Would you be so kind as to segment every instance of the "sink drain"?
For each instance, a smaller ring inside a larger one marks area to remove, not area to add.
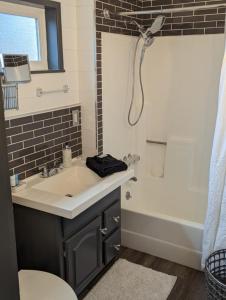
[[[69,197],[73,197],[73,195],[71,194],[67,194],[64,196]]]

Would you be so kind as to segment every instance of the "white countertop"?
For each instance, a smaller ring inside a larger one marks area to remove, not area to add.
[[[23,190],[12,193],[13,203],[17,204],[66,218],[72,219],[100,200],[105,196],[126,182],[134,176],[134,171],[131,169],[113,174],[102,179],[92,171],[86,167],[85,163],[80,160],[75,160],[72,167],[63,170],[58,174],[49,178],[40,178],[40,175],[33,176],[26,180],[27,185]],[[70,197],[66,196],[70,193]]]

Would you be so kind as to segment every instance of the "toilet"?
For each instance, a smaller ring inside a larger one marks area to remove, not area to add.
[[[63,280],[55,275],[46,272],[31,270],[22,270],[18,272],[19,278],[20,300],[78,300],[72,288]]]

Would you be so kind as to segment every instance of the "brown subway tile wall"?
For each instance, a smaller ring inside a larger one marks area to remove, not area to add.
[[[97,32],[107,32],[123,34],[132,35],[138,35],[139,33],[136,26],[128,22],[124,22],[125,20],[129,21],[135,19],[140,22],[142,21],[142,17],[125,17],[117,16],[116,13],[122,11],[136,11],[142,9],[142,1],[138,0],[125,1],[117,0],[96,0],[96,16]],[[110,19],[104,18],[103,13],[103,9],[108,9],[111,13]]]
[[[96,0],[96,51],[97,81],[97,143],[98,153],[103,153],[103,129],[102,106],[102,44],[101,33],[105,32],[129,35],[135,36],[139,35],[136,26],[123,21],[128,21],[134,19],[144,26],[150,26],[156,17],[156,14],[148,14],[137,17],[121,17],[114,14],[119,11],[152,10],[171,8],[178,8],[191,6],[216,4],[225,3],[226,0],[144,0]],[[216,34],[224,32],[226,9],[222,8],[216,9],[209,9],[185,12],[178,12],[165,14],[166,18],[165,23],[162,29],[158,34],[162,36],[183,35],[208,34]],[[103,11],[106,7],[112,13],[110,19],[105,19],[103,15]]]
[[[224,33],[226,8],[217,8],[215,9],[205,9],[193,11],[179,12],[169,13],[165,14],[166,18],[165,24],[162,29],[158,34],[162,36],[177,35],[183,35],[206,34],[213,34]],[[225,3],[225,0],[220,0],[216,1],[210,0],[156,0],[148,1],[150,0],[142,2],[144,9],[158,9],[179,8],[195,6],[207,6],[213,4],[221,4]],[[156,14],[149,15],[145,15],[143,21],[143,25],[147,26],[151,24],[156,16]]]
[[[82,154],[81,125],[81,106],[74,106],[65,109],[61,109],[39,114],[8,120],[5,122],[8,146],[9,162],[10,174],[19,174],[21,179],[23,179],[33,175],[39,172],[38,168],[44,164],[52,165],[56,159],[60,159],[62,162],[62,151],[65,143],[69,143],[72,149],[73,158]],[[72,113],[75,109],[79,111],[79,122],[78,126],[73,126]]]

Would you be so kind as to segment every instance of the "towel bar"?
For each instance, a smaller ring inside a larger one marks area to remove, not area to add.
[[[57,90],[53,90],[45,91],[41,88],[37,88],[36,91],[37,98],[38,97],[40,97],[44,95],[56,93],[67,93],[69,92],[69,88],[68,85],[64,85],[62,89]]]

